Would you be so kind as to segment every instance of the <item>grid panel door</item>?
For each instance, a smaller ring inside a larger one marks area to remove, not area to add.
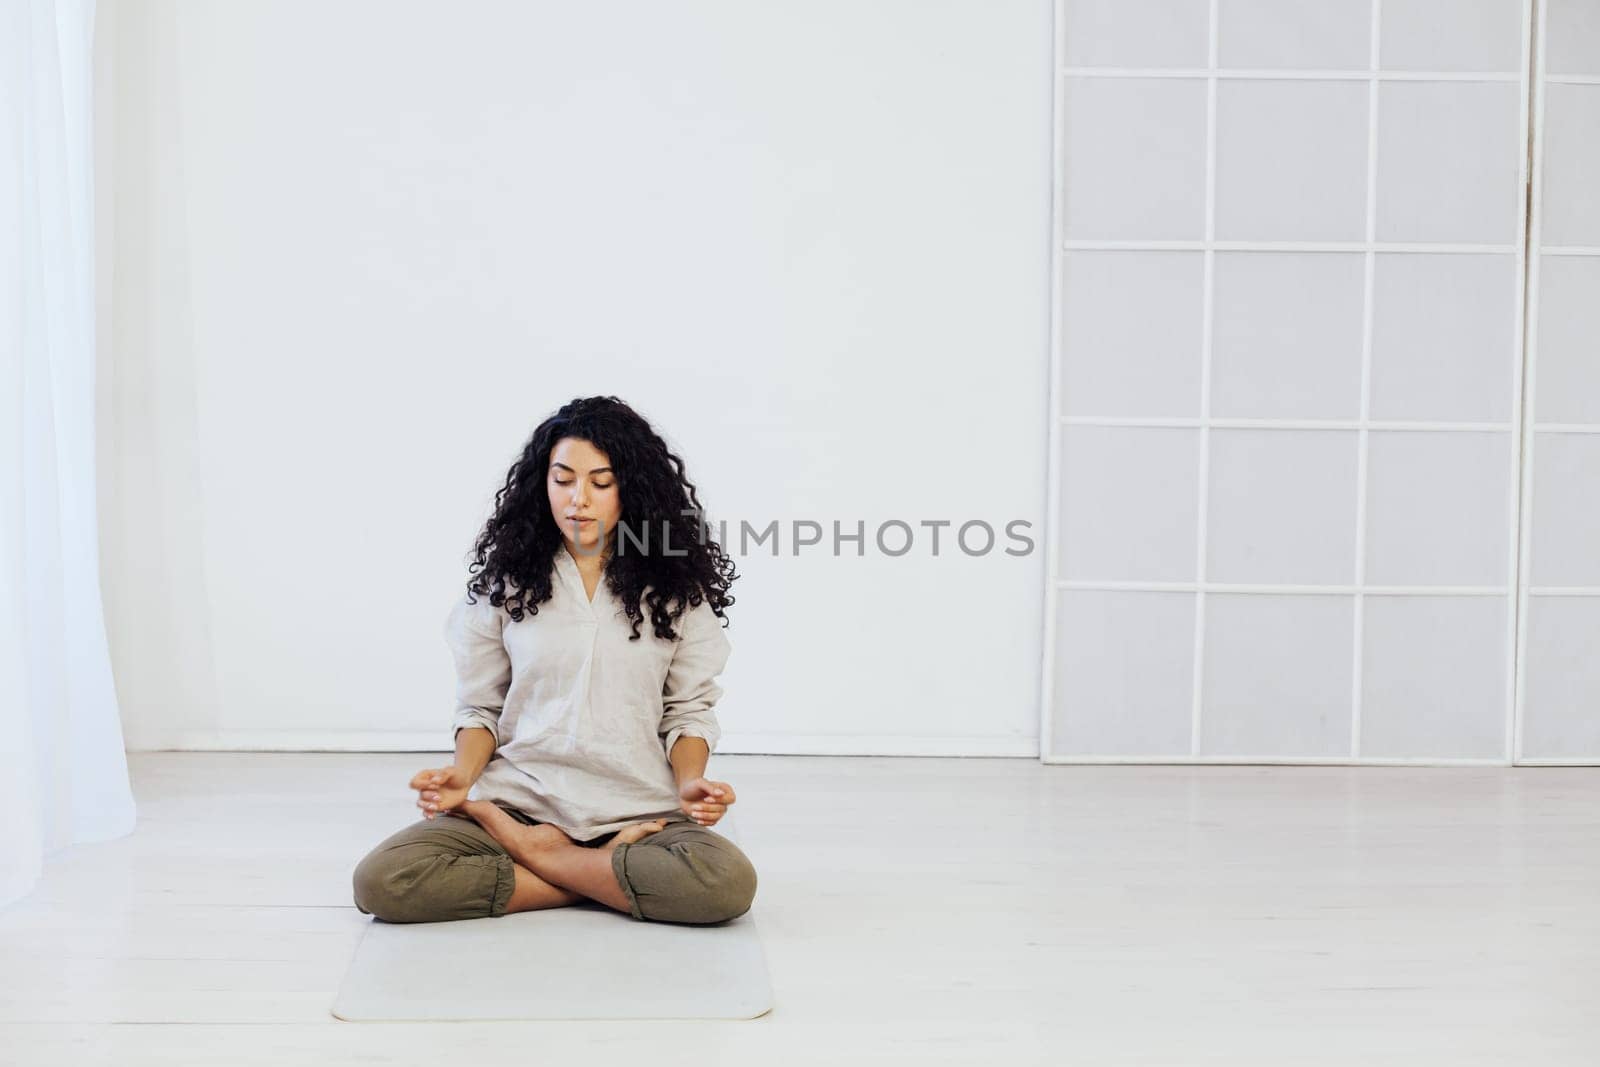
[[[1541,0],[1536,48],[1535,149],[1529,297],[1528,400],[1523,456],[1522,558],[1516,753],[1519,762],[1600,764],[1600,566],[1600,195],[1600,0]]]
[[[1524,225],[1531,5],[1527,0],[1058,0],[1055,279],[1047,612],[1040,752],[1046,762],[1507,762],[1513,750]]]

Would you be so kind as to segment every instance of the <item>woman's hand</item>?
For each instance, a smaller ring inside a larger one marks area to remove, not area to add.
[[[709,780],[701,776],[684,782],[680,787],[680,809],[701,825],[712,826],[726,813],[727,805],[734,803],[736,796],[731,786],[725,782]]]
[[[452,765],[435,769],[419,771],[410,782],[410,787],[419,791],[417,806],[423,810],[425,818],[431,819],[441,812],[447,813],[460,807],[465,800],[473,782],[459,767]]]

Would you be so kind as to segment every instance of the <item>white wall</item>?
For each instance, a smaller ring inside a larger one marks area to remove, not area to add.
[[[1242,0],[1062,0],[1061,206],[1054,556],[1043,751],[1048,760],[1504,762],[1512,757],[1518,450],[1529,9],[1522,0],[1400,0],[1312,3]]]
[[[113,260],[102,369],[105,592],[118,687],[130,746],[446,746],[452,681],[439,626],[465,578],[464,556],[512,457],[538,420],[573,395],[615,393],[637,405],[680,447],[715,519],[842,521],[1027,518],[1042,535],[1049,321],[1050,7],[1046,1],[558,4],[125,0],[103,17],[102,78],[114,99],[102,111],[102,252]],[[907,556],[743,558],[735,593],[723,751],[1031,755],[1036,748],[1044,554],[932,557],[924,540]]]

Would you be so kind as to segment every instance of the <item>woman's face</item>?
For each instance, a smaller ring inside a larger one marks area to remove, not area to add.
[[[552,515],[570,549],[576,554],[597,555],[602,537],[612,542],[621,514],[621,502],[616,478],[607,455],[585,440],[573,437],[559,439],[552,449],[547,477],[547,489]]]

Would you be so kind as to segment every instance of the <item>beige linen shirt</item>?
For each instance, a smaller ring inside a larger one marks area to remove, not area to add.
[[[551,598],[518,622],[480,593],[472,605],[464,592],[449,614],[444,629],[457,671],[455,727],[484,726],[496,734],[497,748],[468,797],[502,802],[561,829],[575,840],[588,841],[635,822],[661,817],[683,817],[669,754],[680,735],[701,736],[713,752],[721,733],[714,709],[723,692],[717,681],[732,648],[708,601],[686,611],[674,624],[677,640],[658,639],[646,612],[636,642],[621,603],[600,580],[591,602],[576,563],[564,546],[556,551]]]

